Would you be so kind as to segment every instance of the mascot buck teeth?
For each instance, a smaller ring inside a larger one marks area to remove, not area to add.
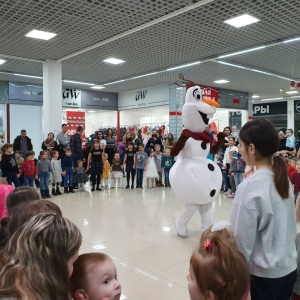
[[[201,88],[198,86],[192,86],[187,89],[185,103],[182,110],[182,114],[184,129],[178,141],[171,150],[171,156],[178,156],[176,162],[170,171],[170,183],[173,190],[177,197],[186,204],[180,216],[176,221],[176,228],[178,236],[185,237],[188,235],[187,228],[187,224],[194,214],[196,210],[199,210],[201,217],[201,229],[205,229],[212,224],[213,218],[213,207],[212,203],[217,199],[222,183],[222,175],[219,166],[211,160],[206,158],[209,153],[216,154],[219,149],[223,146],[225,137],[224,133],[219,133],[217,137],[219,141],[213,146],[211,146],[210,136],[205,131],[206,127],[216,111],[216,107],[220,105],[214,100],[203,97]]]

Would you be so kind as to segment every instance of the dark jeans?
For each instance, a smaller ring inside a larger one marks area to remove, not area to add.
[[[73,186],[73,168],[71,167],[66,167],[65,169],[66,173],[64,177],[64,187]]]
[[[165,168],[164,170],[165,184],[167,184],[165,183],[169,184],[169,176],[170,168]]]
[[[102,163],[100,162],[92,162],[91,165],[91,179],[92,185],[98,184],[96,185],[99,186],[101,177],[102,169]]]
[[[19,179],[18,178],[15,172],[11,172],[7,174],[7,180],[8,184],[12,185],[12,183],[14,184],[15,188],[19,187],[20,185]]]
[[[34,187],[34,175],[24,175],[24,185],[27,186]]]
[[[258,277],[251,274],[251,300],[289,300],[293,290],[294,284],[296,280],[297,274],[297,269],[289,274],[283,277],[279,278],[271,278],[273,279],[268,278]]]
[[[137,167],[136,171],[137,177],[137,187],[142,187],[143,181],[143,177],[144,169],[138,169]]]
[[[50,189],[48,188],[49,182],[49,172],[41,172],[40,174],[39,172],[40,186],[40,191],[44,191]]]
[[[128,187],[129,185],[130,180],[130,176],[131,174],[132,185],[134,184],[135,172],[136,172],[134,168],[133,167],[133,163],[129,162],[126,162],[126,166],[127,182]]]

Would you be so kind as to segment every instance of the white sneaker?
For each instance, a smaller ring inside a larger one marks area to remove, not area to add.
[[[119,185],[119,189],[120,188],[123,186]]]
[[[186,225],[183,225],[179,223],[179,219],[177,219],[175,225],[175,226],[177,233],[179,236],[184,238],[188,236],[187,227]]]
[[[225,195],[227,195],[231,194],[231,190],[229,188],[227,192],[225,192]]]

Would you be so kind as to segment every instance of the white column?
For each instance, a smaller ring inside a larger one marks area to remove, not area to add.
[[[46,138],[49,132],[53,132],[56,138],[58,132],[60,132],[62,121],[62,67],[61,62],[58,62],[50,60],[46,60],[43,64],[43,138]]]
[[[292,99],[288,99],[287,104],[287,128],[295,130],[294,128],[295,124],[294,111],[294,100]]]

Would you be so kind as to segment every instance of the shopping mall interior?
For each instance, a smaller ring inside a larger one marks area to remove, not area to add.
[[[186,94],[186,82],[180,76],[201,87],[202,92],[220,104],[210,122],[214,124],[214,135],[227,126],[236,126],[238,130],[250,120],[265,118],[271,121],[277,130],[292,128],[297,139],[300,132],[300,65],[298,70],[300,59],[300,6],[294,1],[260,0],[70,0],[0,0],[0,130],[3,134],[4,142],[12,143],[23,128],[32,140],[34,152],[38,153],[49,132],[54,132],[55,138],[61,130],[61,124],[68,123],[68,135],[74,134],[79,123],[84,127],[83,146],[96,131],[112,128],[116,139],[120,140],[127,131],[136,133],[141,130],[143,139],[149,139],[153,130],[163,130],[163,135],[170,133],[178,140],[183,129],[182,110]],[[77,225],[84,237],[79,253],[100,252],[108,254],[116,265],[122,289],[121,299],[136,300],[150,300],[154,299],[179,300],[189,299],[187,275],[189,271],[190,255],[199,244],[201,233],[201,217],[196,213],[188,224],[188,238],[178,237],[174,224],[184,205],[169,187],[134,189],[125,189],[125,177],[121,187],[110,188],[92,192],[89,182],[85,185],[84,190],[51,198],[61,209],[64,216]],[[213,221],[230,220],[233,200],[221,192],[213,204]]]

